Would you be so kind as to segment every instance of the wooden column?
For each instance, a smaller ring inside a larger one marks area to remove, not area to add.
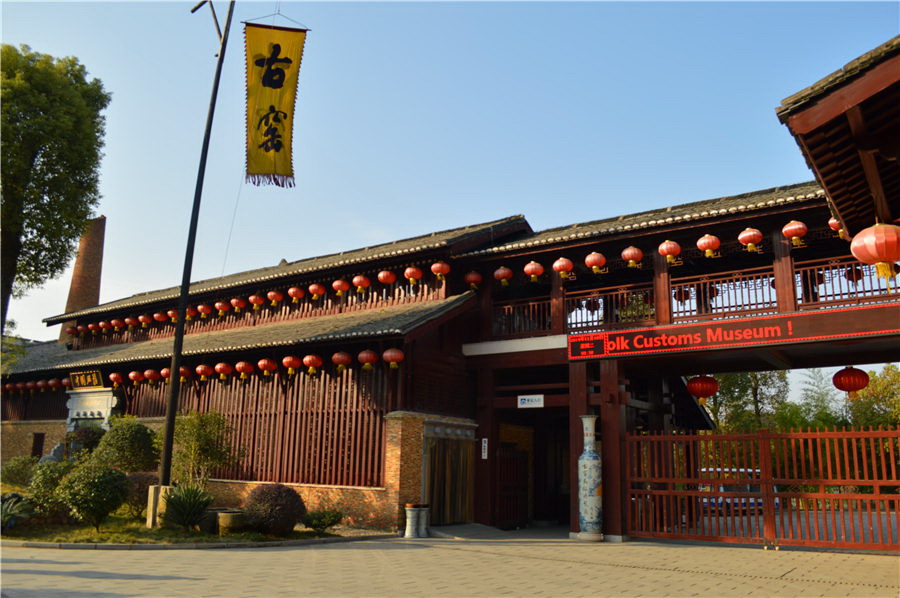
[[[774,259],[774,278],[778,313],[788,313],[797,311],[797,307],[793,261],[791,255],[791,242],[778,231],[773,233],[772,240]]]
[[[482,286],[479,291],[480,298],[479,299],[480,303],[479,307],[481,320],[480,325],[480,340],[484,341],[491,340],[493,336],[493,306],[494,302],[493,291],[493,277],[484,281]]]
[[[669,270],[665,257],[657,252],[653,254],[654,276],[654,302],[656,323],[659,325],[666,325],[672,323],[671,310],[671,304],[672,296]]]
[[[551,331],[557,334],[561,334],[565,333],[566,324],[565,291],[562,277],[557,272],[551,272]]]
[[[484,367],[478,369],[476,383],[477,435],[474,504],[475,522],[493,526],[495,522],[495,506],[497,498],[497,470],[496,457],[499,446],[499,427],[493,402],[494,386],[494,378],[492,369]],[[482,459],[482,442],[487,438],[488,459]]]
[[[601,455],[603,470],[603,533],[607,541],[621,541],[626,533],[625,527],[624,448],[626,407],[624,403],[624,392],[620,391],[620,368],[617,360],[602,360],[601,364],[600,383],[601,405],[600,409]]]
[[[576,533],[581,531],[579,525],[578,459],[584,447],[582,422],[580,416],[588,414],[588,391],[587,362],[569,362],[569,440],[570,474],[570,531]]]

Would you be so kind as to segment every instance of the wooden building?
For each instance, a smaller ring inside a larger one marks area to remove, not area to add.
[[[624,439],[636,431],[694,430],[710,427],[709,415],[687,391],[685,379],[697,374],[860,364],[896,360],[900,337],[900,301],[884,279],[850,255],[846,237],[869,223],[873,214],[898,215],[896,161],[877,145],[896,140],[897,102],[885,109],[884,89],[897,91],[897,83],[864,87],[873,99],[860,99],[861,114],[814,108],[832,91],[855,86],[886,62],[896,64],[896,40],[863,67],[788,103],[778,114],[791,127],[824,183],[802,183],[534,232],[522,215],[198,282],[191,285],[180,410],[219,410],[233,422],[247,456],[238,466],[218,474],[215,491],[221,502],[237,502],[255,483],[282,482],[294,485],[309,505],[339,502],[355,524],[399,527],[404,502],[430,503],[434,525],[474,521],[507,528],[538,522],[565,522],[577,533],[576,465],[582,444],[580,415],[597,414],[603,467],[603,527],[608,540],[627,536]],[[105,418],[111,408],[159,424],[164,413],[165,369],[171,356],[178,288],[154,291],[49,317],[44,322],[71,328],[63,342],[32,345],[2,385],[3,456],[47,450],[69,427]],[[870,145],[856,149],[858,175],[852,188],[840,184],[831,173],[852,167],[826,145],[863,139]],[[837,118],[845,134],[838,138],[818,130],[831,125]]]

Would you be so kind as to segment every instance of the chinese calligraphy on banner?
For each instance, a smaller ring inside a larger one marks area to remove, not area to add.
[[[307,30],[253,24],[245,23],[247,102],[247,181],[256,185],[272,184],[283,187],[294,187],[294,178],[292,159],[292,135],[298,77]]]

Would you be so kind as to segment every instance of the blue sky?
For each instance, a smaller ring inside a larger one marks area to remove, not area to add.
[[[900,32],[898,2],[707,3],[245,2],[237,3],[213,134],[193,272],[195,280],[397,239],[523,213],[535,230],[813,179],[795,143],[773,112],[780,101]],[[207,8],[190,15],[191,2],[76,3],[4,2],[2,6],[2,40],[56,56],[75,55],[111,93],[98,213],[108,216],[101,302],[178,283],[218,43]],[[294,161],[298,185],[291,190],[243,185],[243,21],[271,14],[277,10],[311,28],[302,65],[296,115]],[[21,335],[39,339],[56,338],[59,328],[45,328],[40,319],[63,312],[69,280],[66,275],[9,308]],[[223,23],[226,3],[215,3]]]

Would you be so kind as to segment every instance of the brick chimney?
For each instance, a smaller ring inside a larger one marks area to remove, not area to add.
[[[99,300],[106,218],[102,216],[87,221],[85,230],[80,240],[72,276],[65,312],[68,313],[98,305]],[[59,342],[68,342],[68,335],[64,332],[68,326],[75,325],[74,321],[64,323],[61,327]]]

